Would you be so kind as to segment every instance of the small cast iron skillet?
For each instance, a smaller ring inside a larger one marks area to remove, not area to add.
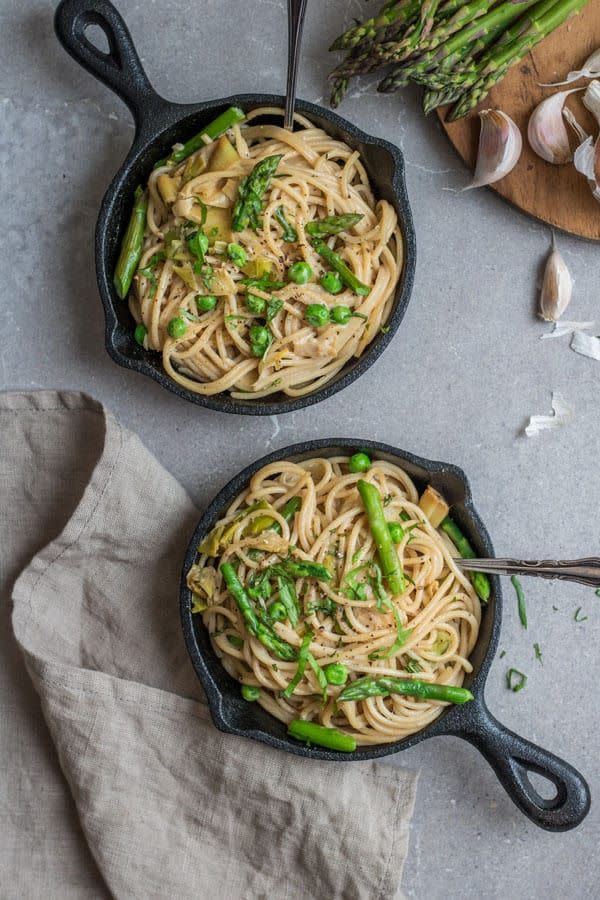
[[[171,380],[162,369],[160,356],[138,346],[133,337],[133,324],[127,306],[117,295],[112,280],[121,242],[131,212],[135,187],[146,182],[155,162],[167,155],[174,143],[188,139],[226,108],[235,104],[247,112],[258,107],[283,107],[285,98],[277,95],[246,94],[194,104],[172,103],[159,96],[149,82],[123,19],[109,0],[62,0],[55,14],[55,29],[59,40],[70,55],[120,97],[132,112],[136,128],[134,141],[127,157],[105,194],[96,227],[95,251],[98,285],[105,312],[105,342],[108,353],[118,364],[147,375],[177,395],[196,404],[225,412],[253,415],[272,415],[293,411],[326,399],[351,383],[370,367],[391,341],[406,311],[412,289],[416,256],[415,238],[405,182],[403,157],[398,148],[388,142],[368,135],[332,112],[307,102],[297,101],[296,108],[316,125],[359,151],[376,195],[389,201],[396,210],[404,239],[405,259],[386,333],[377,335],[361,357],[350,362],[325,386],[309,395],[292,399],[280,393],[274,400],[234,400],[226,393],[208,397],[191,392]],[[103,29],[109,44],[109,53],[103,53],[86,37],[86,29],[94,25]]]
[[[537,825],[551,831],[574,829],[584,818],[590,807],[589,787],[583,777],[569,764],[504,727],[488,711],[484,698],[484,685],[497,648],[501,625],[501,596],[499,578],[492,577],[492,597],[484,608],[478,640],[470,658],[475,670],[464,682],[474,695],[474,700],[463,705],[447,707],[438,719],[417,733],[394,743],[361,747],[351,754],[306,746],[288,737],[286,727],[259,706],[242,700],[238,683],[226,672],[213,649],[200,617],[191,614],[191,594],[186,583],[186,574],[196,558],[198,546],[237,495],[245,488],[255,472],[265,465],[282,459],[297,461],[317,456],[349,455],[359,448],[369,451],[373,458],[400,464],[421,488],[430,483],[441,492],[452,507],[452,514],[480,556],[494,556],[489,534],[474,508],[467,478],[458,467],[439,462],[432,462],[378,442],[333,438],[296,444],[269,454],[243,470],[220,491],[202,515],[188,548],[181,579],[180,610],[186,644],[194,667],[206,692],[214,723],[220,730],[260,741],[271,746],[306,757],[337,761],[373,759],[396,753],[433,736],[454,735],[465,739],[478,748],[493,768],[512,800]],[[545,800],[527,777],[531,771],[551,781],[557,790],[554,798]]]

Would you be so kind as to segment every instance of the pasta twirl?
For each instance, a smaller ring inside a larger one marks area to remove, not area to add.
[[[351,358],[360,357],[389,317],[403,264],[403,244],[395,210],[389,203],[374,196],[359,153],[297,114],[294,133],[276,124],[282,109],[260,108],[249,113],[246,120],[179,163],[170,158],[152,172],[146,188],[147,208],[143,245],[128,303],[137,326],[136,338],[147,349],[161,352],[164,369],[173,380],[197,394],[212,395],[228,391],[236,399],[259,399],[279,392],[294,398],[311,393],[329,382]],[[281,157],[265,192],[254,201],[254,217],[236,232],[235,208],[258,164],[272,157]],[[351,215],[357,222],[337,233],[311,238],[309,223]],[[367,291],[356,292],[333,270],[329,250],[333,252]],[[298,262],[309,264],[310,278],[304,284],[289,277]],[[326,307],[323,323],[307,314],[307,307]],[[339,305],[345,308],[345,317],[328,314]]]
[[[468,577],[454,563],[456,548],[439,527],[434,498],[448,511],[443,499],[429,488],[420,499],[415,485],[403,468],[386,461],[373,461],[366,472],[353,472],[350,458],[341,456],[300,462],[278,461],[261,468],[199,547],[199,557],[187,576],[197,611],[225,668],[238,682],[260,688],[258,703],[286,724],[299,717],[350,733],[363,745],[391,742],[422,729],[439,715],[445,703],[399,693],[335,703],[342,690],[365,676],[411,679],[442,686],[460,686],[472,668],[468,658],[477,640],[481,614],[480,602]],[[381,558],[359,490],[360,479],[376,488],[399,562],[400,592],[393,594],[380,565]]]

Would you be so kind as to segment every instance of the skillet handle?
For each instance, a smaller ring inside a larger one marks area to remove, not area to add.
[[[569,764],[551,753],[514,733],[501,724],[489,711],[483,701],[476,701],[471,716],[458,734],[478,749],[491,765],[503,786],[516,805],[537,825],[549,831],[564,831],[574,828],[582,822],[590,809],[590,791],[587,783],[581,774]],[[546,799],[540,795],[528,777],[529,772],[537,773],[554,784],[557,792],[552,799]]]
[[[166,101],[158,95],[150,83],[143,68],[129,31],[121,15],[109,0],[61,0],[56,10],[54,21],[55,32],[60,42],[68,53],[87,70],[111,89],[124,101],[131,111],[138,129],[142,126],[144,120],[157,113],[159,107],[166,106]],[[99,26],[107,38],[109,50],[104,52],[94,45],[86,35],[87,28],[93,25]]]

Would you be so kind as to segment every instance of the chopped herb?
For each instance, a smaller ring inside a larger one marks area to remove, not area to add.
[[[514,574],[511,578],[511,582],[516,591],[518,603],[518,611],[520,622],[526,630],[528,626],[526,606],[524,593],[520,581]]]
[[[409,521],[411,518],[410,514],[405,510],[402,510],[399,514],[399,518],[403,521]]]
[[[281,289],[286,286],[285,282],[276,281],[271,279],[270,274],[259,278],[250,278],[242,279],[241,283],[249,288],[253,288],[267,292],[270,292]]]
[[[233,634],[229,634],[225,636],[227,640],[235,649],[241,650],[243,648],[244,642],[242,638],[237,635]]]
[[[553,612],[554,611],[558,611],[558,607],[557,607],[554,605],[552,605]]]
[[[523,689],[527,683],[527,676],[520,671],[514,668],[510,668],[507,672],[506,677],[506,682],[507,688],[516,693]]]
[[[154,298],[156,293],[157,287],[158,282],[156,277],[150,266],[147,266],[139,270],[139,274],[143,276],[148,281],[150,285],[149,294],[150,298]]]
[[[417,673],[423,670],[418,661],[412,657],[406,657],[403,663],[403,667],[406,672],[413,673]]]
[[[537,642],[533,644],[533,646],[534,651],[536,660],[538,660],[543,666],[543,662],[542,653],[539,644]]]
[[[586,616],[580,616],[581,611],[582,607],[578,607],[575,612],[573,617],[575,622],[581,622],[586,621],[588,617]]]
[[[506,650],[502,650],[499,655],[499,659],[503,659],[506,654]]]
[[[388,334],[390,330],[390,327],[388,326],[381,326],[380,329],[379,328],[381,334]]]
[[[193,197],[193,203],[201,207],[201,227],[206,223],[207,213],[207,206],[199,196],[195,195]]]
[[[283,307],[283,300],[277,299],[271,299],[267,305],[266,316],[266,322],[268,323],[272,322],[272,321]]]
[[[386,507],[390,505],[390,504],[393,500],[393,496],[392,494],[388,494],[384,496],[383,501],[383,506]]]
[[[187,244],[190,251],[200,264],[203,265],[205,260],[205,255],[208,250],[209,244],[209,239],[200,229],[191,234],[187,239]]]
[[[595,595],[598,597],[600,597],[600,587],[595,590]]]

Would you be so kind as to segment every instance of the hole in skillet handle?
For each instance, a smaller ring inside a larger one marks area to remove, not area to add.
[[[469,714],[463,721],[461,730],[454,733],[473,744],[489,762],[511,799],[536,825],[549,831],[565,831],[577,827],[588,813],[591,801],[589,786],[581,774],[572,766],[548,751],[523,738],[506,728],[492,716],[482,700],[476,700],[470,707]],[[530,778],[534,774],[539,787],[538,777],[545,780],[544,793],[552,792],[550,796],[543,796]]]

